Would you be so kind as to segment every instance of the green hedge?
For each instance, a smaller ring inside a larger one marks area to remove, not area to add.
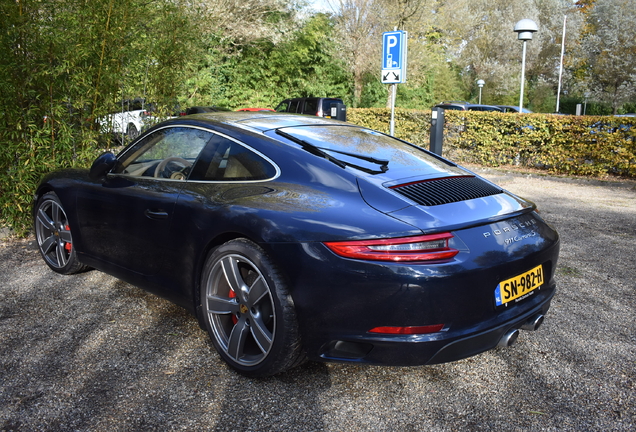
[[[446,111],[443,156],[460,163],[464,162],[474,163],[492,167],[508,165],[543,169],[550,173],[589,176],[602,176],[613,175],[636,178],[636,118],[630,117],[598,116],[562,116],[547,114],[526,114],[522,115],[485,112]],[[395,136],[429,149],[430,111],[395,109]],[[347,121],[385,132],[389,132],[390,109],[349,109]]]

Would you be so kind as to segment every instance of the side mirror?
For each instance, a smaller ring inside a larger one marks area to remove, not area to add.
[[[115,167],[117,160],[114,154],[110,152],[105,152],[96,159],[92,165],[89,172],[89,178],[94,181],[97,181],[105,178],[107,173],[109,172]]]

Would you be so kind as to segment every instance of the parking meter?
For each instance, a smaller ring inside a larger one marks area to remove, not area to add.
[[[432,109],[431,119],[430,136],[430,151],[440,156],[442,155],[443,138],[444,124],[444,109],[436,107]]]

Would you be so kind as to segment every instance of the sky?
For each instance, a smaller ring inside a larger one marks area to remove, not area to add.
[[[325,12],[330,12],[332,11],[330,6],[329,5],[327,0],[310,0],[309,2],[312,8],[313,8],[318,11]]]

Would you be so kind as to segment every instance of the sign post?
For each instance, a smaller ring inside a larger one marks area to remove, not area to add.
[[[382,71],[381,78],[382,83],[391,85],[391,110],[390,135],[394,135],[394,117],[395,101],[397,89],[397,84],[406,82],[407,45],[408,35],[406,31],[395,30],[395,31],[383,33]]]

